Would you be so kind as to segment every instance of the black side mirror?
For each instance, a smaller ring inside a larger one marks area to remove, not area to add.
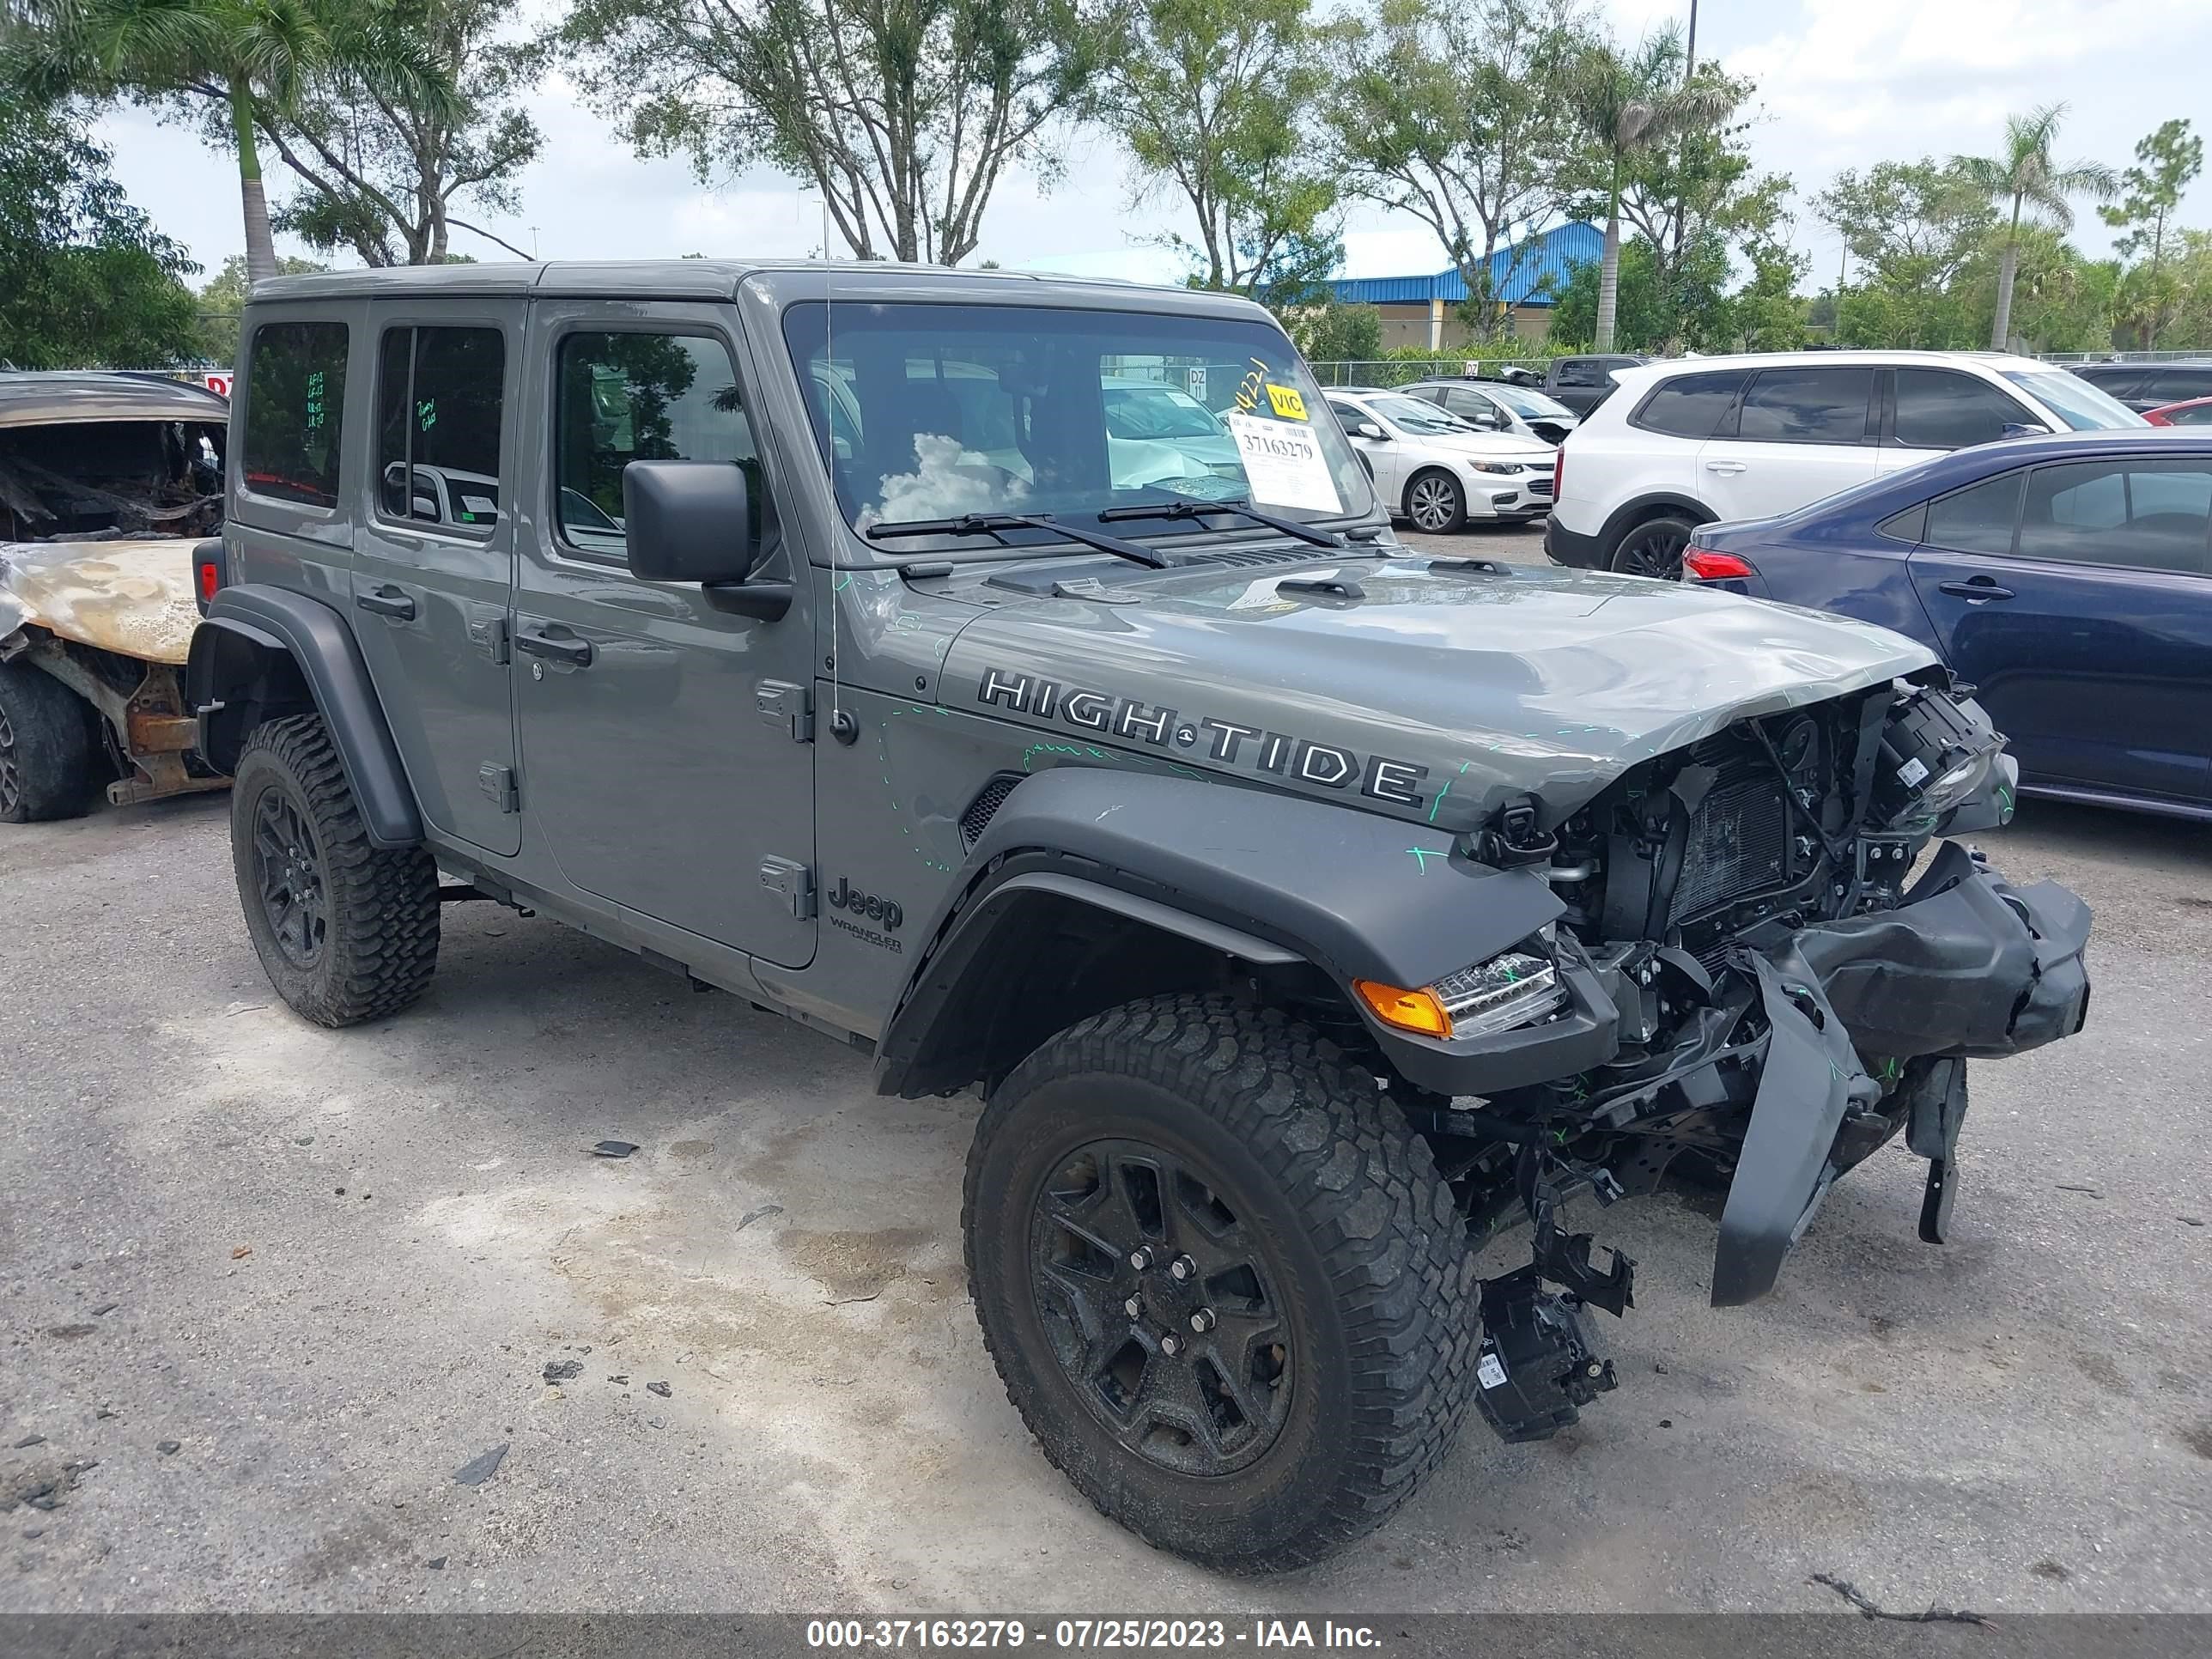
[[[699,584],[714,607],[767,620],[778,619],[789,609],[793,596],[792,584],[750,581],[757,551],[752,539],[749,482],[741,468],[731,463],[684,460],[651,460],[631,463],[623,472],[626,559],[631,573],[644,580]]]

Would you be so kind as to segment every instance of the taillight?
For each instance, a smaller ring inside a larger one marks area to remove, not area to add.
[[[207,614],[210,603],[227,580],[227,559],[222,541],[211,538],[198,544],[192,552],[193,578],[197,606],[202,615]]]
[[[220,585],[220,571],[217,563],[212,560],[204,560],[199,562],[198,571],[198,584],[200,599],[204,601],[211,601]]]
[[[1755,578],[1757,573],[1748,562],[1735,555],[1693,546],[1686,551],[1682,561],[1685,578],[1700,580],[1745,580]]]
[[[1552,495],[1554,503],[1563,498],[1565,442],[1564,439],[1554,449],[1554,463]]]

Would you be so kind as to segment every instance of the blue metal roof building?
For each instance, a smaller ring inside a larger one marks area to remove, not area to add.
[[[1547,311],[1554,303],[1552,290],[1565,283],[1573,265],[1597,262],[1602,256],[1602,229],[1584,222],[1568,222],[1516,246],[1498,250],[1490,261],[1492,298],[1520,312]],[[1338,301],[1373,304],[1386,309],[1386,332],[1423,332],[1431,346],[1441,345],[1447,311],[1468,299],[1467,287],[1456,266],[1431,275],[1338,279],[1330,285]],[[1522,332],[1540,333],[1540,325]]]

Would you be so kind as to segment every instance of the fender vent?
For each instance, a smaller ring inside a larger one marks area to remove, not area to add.
[[[991,778],[962,814],[958,823],[964,848],[972,848],[982,835],[998,810],[1021,780],[1019,775],[999,774]]]

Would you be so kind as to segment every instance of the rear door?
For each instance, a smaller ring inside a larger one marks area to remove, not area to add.
[[[1786,513],[1875,476],[1880,461],[1876,370],[1861,366],[1796,365],[1758,369],[1743,392],[1733,434],[1709,440],[1699,453],[1698,485],[1699,496],[1722,519],[1764,517]]]
[[[355,631],[425,818],[439,830],[495,854],[512,855],[520,849],[520,820],[514,809],[514,741],[505,634],[513,580],[514,531],[505,486],[515,447],[514,422],[521,359],[519,302],[502,313],[479,302],[425,303],[376,313],[373,497],[355,532],[351,591]]]
[[[1929,502],[1923,544],[1908,560],[1913,582],[1953,669],[1974,684],[2031,779],[2197,804],[2207,799],[2212,744],[2212,457],[2119,458],[2020,469]]]

